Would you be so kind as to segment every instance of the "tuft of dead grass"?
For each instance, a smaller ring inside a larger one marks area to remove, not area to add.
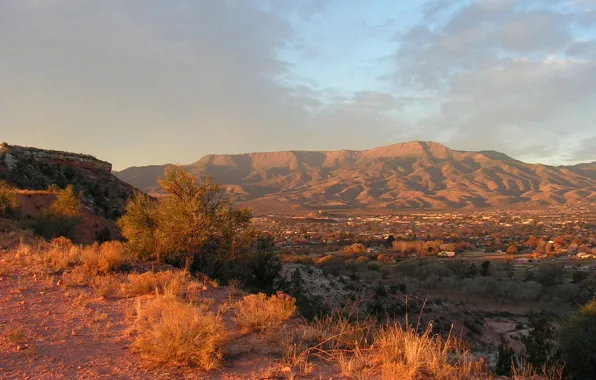
[[[113,275],[106,275],[102,276],[98,276],[94,277],[91,281],[91,286],[94,290],[96,295],[103,298],[107,298],[111,296],[119,290],[121,284],[117,277]]]
[[[282,292],[278,292],[270,297],[262,293],[250,295],[243,298],[235,304],[236,322],[247,331],[252,332],[256,331],[265,333],[279,327],[283,322],[291,317],[296,312],[295,298],[292,297]]]
[[[134,343],[134,348],[145,354],[149,360],[156,364],[185,364],[197,366],[203,369],[208,370],[219,367],[225,355],[229,338],[226,327],[221,317],[213,314],[184,302],[172,295],[163,295],[157,297],[144,307],[138,304],[137,311],[137,317],[134,327],[137,333]]]
[[[126,287],[129,294],[135,296],[149,294],[166,294],[180,297],[189,296],[187,293],[197,291],[199,286],[188,286],[192,283],[189,272],[177,271],[171,271],[153,272],[149,271],[141,274],[132,273],[128,275],[128,283]]]
[[[85,248],[80,255],[80,261],[90,274],[94,276],[100,274],[112,273],[118,270],[122,265],[124,261],[124,251],[122,243],[118,242],[106,242],[102,244],[94,244]]]

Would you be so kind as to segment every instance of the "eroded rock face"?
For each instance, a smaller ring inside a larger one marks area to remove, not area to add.
[[[74,167],[93,170],[100,170],[111,173],[112,169],[112,165],[108,162],[96,159],[95,157],[89,155],[66,152],[11,145],[4,143],[0,145],[0,156],[3,160],[9,170],[13,169],[19,159],[33,159],[57,165]]]

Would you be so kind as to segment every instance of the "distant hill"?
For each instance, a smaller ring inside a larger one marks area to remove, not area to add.
[[[305,151],[294,151],[223,155],[208,155],[184,168],[199,176],[208,175],[224,185],[228,194],[234,202],[255,206],[256,210],[274,212],[307,209],[349,210],[452,209],[521,205],[536,206],[562,204],[579,201],[596,201],[596,163],[578,165],[567,167],[525,163],[495,151],[457,151],[435,142],[417,141],[397,144],[361,151],[348,150],[323,152]],[[151,193],[159,193],[157,182],[167,165],[128,168],[114,174],[124,181]]]

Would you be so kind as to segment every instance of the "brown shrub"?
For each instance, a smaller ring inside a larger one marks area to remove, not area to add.
[[[282,322],[288,319],[294,314],[296,307],[294,298],[282,292],[278,292],[277,294],[270,297],[262,293],[254,295],[248,295],[236,303],[235,307],[237,323],[248,331],[252,331],[267,332],[280,326]]]
[[[134,342],[134,348],[146,354],[148,359],[158,364],[175,363],[194,365],[207,370],[219,367],[224,356],[229,339],[225,325],[220,317],[183,302],[171,295],[157,297],[143,309],[139,303],[135,328],[138,334]]]
[[[128,279],[127,292],[132,295],[141,295],[154,293],[157,294],[166,294],[178,296],[183,296],[189,289],[189,285],[192,281],[188,272],[178,271],[163,271],[161,272],[147,272],[140,274],[129,274]],[[192,290],[196,290],[195,286]]]
[[[94,277],[91,281],[91,286],[99,297],[106,298],[110,296],[116,292],[120,288],[120,283],[116,277],[111,275],[100,276],[102,275]]]

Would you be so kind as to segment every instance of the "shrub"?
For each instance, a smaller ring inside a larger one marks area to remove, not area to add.
[[[566,318],[562,323],[559,334],[559,345],[562,359],[566,364],[565,370],[575,379],[588,379],[596,373],[596,298],[584,306],[577,312]]]
[[[82,205],[81,201],[82,195],[76,194],[72,185],[68,185],[66,189],[58,191],[56,199],[48,208],[42,211],[40,215],[28,225],[38,234],[48,239],[63,236],[72,239],[75,237],[75,231],[76,227],[79,223],[82,216]]]
[[[82,252],[80,258],[82,264],[90,274],[94,276],[100,274],[112,273],[118,270],[124,262],[123,245],[119,242],[107,242],[100,245],[96,243],[85,248]]]
[[[466,379],[477,378],[484,370],[481,364],[474,361],[470,351],[457,339],[450,334],[445,340],[439,336],[433,335],[431,324],[421,335],[413,328],[404,328],[397,324],[391,324],[377,332],[371,350],[369,363],[373,363],[381,369],[382,377],[386,379],[413,379],[422,378],[445,379]]]
[[[20,203],[14,190],[4,182],[0,180],[0,217],[4,217],[13,216],[17,213],[20,207]]]
[[[187,272],[177,271],[164,271],[160,272],[147,272],[140,274],[128,274],[128,292],[132,295],[140,295],[156,293],[159,294],[167,294],[177,296],[183,295],[190,282],[190,276]]]
[[[249,295],[238,301],[235,307],[237,323],[248,331],[252,331],[267,332],[280,326],[282,322],[290,318],[294,313],[296,309],[296,301],[293,297],[281,292],[269,297],[262,293],[254,295]]]
[[[108,297],[118,290],[120,283],[115,276],[111,275],[107,275],[103,276],[98,276],[94,277],[91,281],[91,286],[99,297],[106,298]]]
[[[181,168],[168,168],[165,172],[165,178],[158,181],[165,194],[158,202],[139,194],[128,204],[126,213],[118,222],[132,252],[141,258],[154,257],[161,261],[180,267],[184,267],[193,273],[202,272],[225,283],[231,279],[238,279],[246,283],[257,283],[263,280],[268,283],[277,270],[275,255],[270,251],[259,251],[259,235],[248,229],[252,216],[250,209],[232,209],[229,199],[224,196],[221,187],[208,177],[201,182]],[[265,278],[257,278],[259,274],[264,274]]]
[[[138,334],[133,344],[134,348],[145,354],[148,359],[158,364],[179,363],[198,366],[203,369],[208,370],[219,367],[225,355],[229,339],[226,326],[221,318],[194,306],[183,302],[171,295],[157,297],[144,308],[138,306],[135,328]]]

